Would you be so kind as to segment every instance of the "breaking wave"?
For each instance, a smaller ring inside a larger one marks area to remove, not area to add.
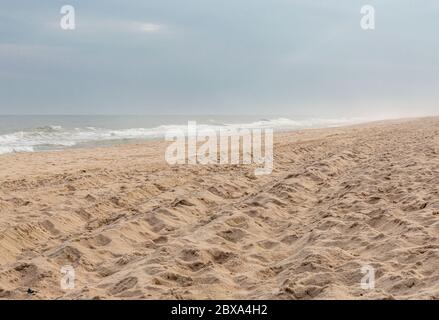
[[[48,150],[58,150],[82,144],[105,141],[117,141],[141,139],[155,139],[164,137],[166,133],[171,130],[187,130],[187,125],[164,125],[153,128],[135,128],[114,130],[101,128],[89,127],[69,129],[54,125],[49,125],[26,131],[21,131],[0,135],[0,154],[19,152],[30,152]],[[284,118],[277,119],[263,119],[255,122],[247,123],[220,123],[211,121],[207,124],[197,123],[197,129],[201,131],[207,129],[212,130],[218,130],[221,128],[272,128],[275,130],[295,130],[307,128],[329,127],[347,125],[365,121],[360,119],[317,119],[295,120]]]

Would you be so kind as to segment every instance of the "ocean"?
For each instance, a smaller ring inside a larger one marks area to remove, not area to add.
[[[128,143],[151,139],[162,139],[168,130],[179,128],[184,130],[187,126],[188,121],[196,121],[198,126],[205,128],[211,128],[216,130],[222,127],[241,128],[271,128],[276,131],[339,126],[363,122],[368,120],[359,118],[332,118],[294,117],[286,117],[240,116],[184,116],[178,115],[142,116],[128,115],[124,116],[96,115],[29,115],[17,116],[0,116],[0,154],[19,152],[36,152],[58,150],[69,148],[88,147]]]

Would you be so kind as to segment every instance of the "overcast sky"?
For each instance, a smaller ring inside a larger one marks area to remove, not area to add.
[[[385,116],[439,114],[439,1],[435,0],[147,0],[75,0],[0,0],[0,114],[260,114],[337,116],[368,115]],[[360,28],[361,7],[367,4],[375,5],[376,14],[376,31],[365,31]],[[65,31],[60,28],[61,8],[66,3],[76,8],[76,31]]]

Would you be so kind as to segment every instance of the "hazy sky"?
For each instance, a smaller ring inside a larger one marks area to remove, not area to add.
[[[0,114],[7,114],[242,114],[313,115],[325,116],[346,115],[389,115],[394,116],[439,114],[439,0],[159,0],[62,0],[0,0]],[[61,7],[67,3],[76,8],[76,31],[67,31],[60,29]],[[361,7],[367,4],[374,5],[376,12],[376,31],[365,31],[360,28]]]

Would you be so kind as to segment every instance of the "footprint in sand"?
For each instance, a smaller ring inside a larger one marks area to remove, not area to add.
[[[115,295],[119,294],[134,287],[138,282],[138,279],[135,277],[128,277],[115,284],[109,291],[110,294]]]

